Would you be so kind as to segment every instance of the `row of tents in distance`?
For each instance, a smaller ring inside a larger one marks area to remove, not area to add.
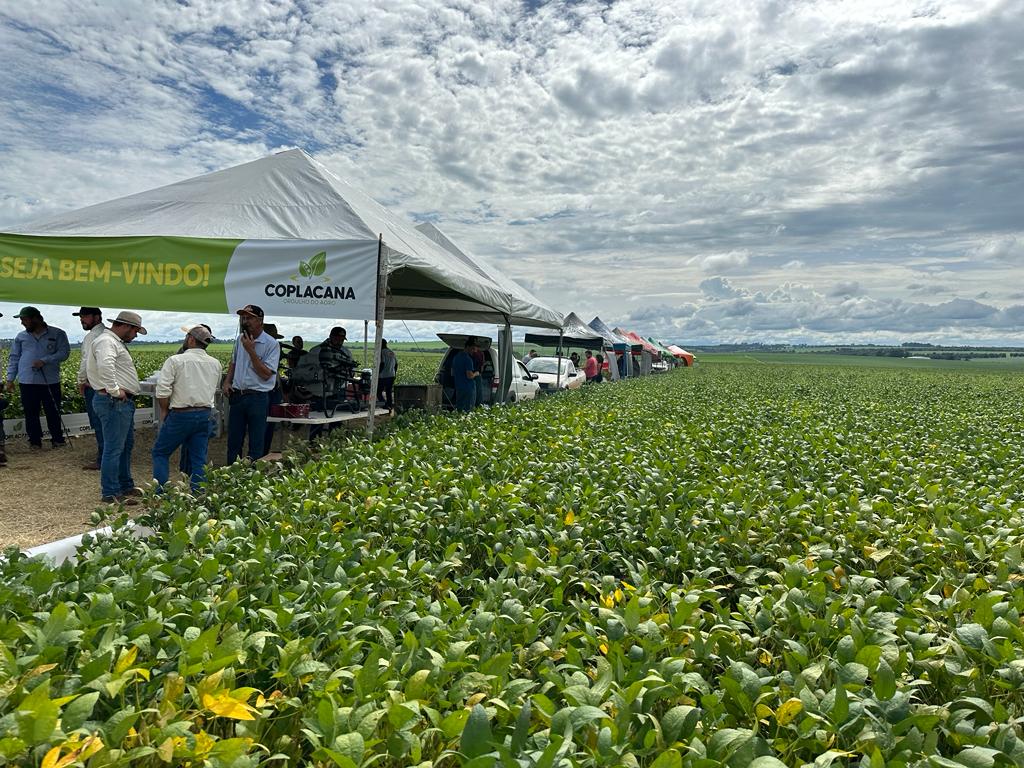
[[[558,331],[530,331],[525,334],[525,343],[554,347],[560,355],[567,349],[602,350],[609,361],[617,360],[619,365],[609,365],[609,374],[613,380],[623,377],[646,375],[653,371],[656,360],[672,365],[693,366],[694,355],[676,345],[667,345],[650,338],[645,338],[634,332],[610,327],[599,317],[595,317],[587,324],[576,313],[571,312],[564,318],[562,326]]]
[[[650,362],[666,354],[692,365],[692,354],[608,327],[597,318],[590,326],[549,307],[488,262],[459,248],[433,223],[412,224],[301,150],[293,149],[246,163],[69,212],[49,216],[0,232],[0,301],[78,306],[82,304],[149,310],[226,314],[252,302],[274,317],[347,318],[375,322],[374,373],[376,380],[385,320],[410,319],[499,325],[500,380],[507,385],[512,369],[512,326],[528,326],[527,343],[607,350],[638,357],[639,367],[626,375],[650,371]],[[372,430],[373,403],[367,423]]]

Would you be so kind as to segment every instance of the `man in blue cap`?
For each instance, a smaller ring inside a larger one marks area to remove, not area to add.
[[[280,356],[280,347],[276,339],[264,331],[264,312],[261,307],[250,304],[237,311],[241,331],[236,340],[223,386],[224,393],[229,399],[227,458],[229,464],[237,460],[248,436],[248,457],[254,462],[263,456],[270,395],[276,386],[277,372]]]
[[[66,333],[61,329],[48,326],[37,307],[27,306],[20,310],[19,315],[24,330],[16,336],[12,345],[7,370],[7,392],[13,392],[16,378],[19,387],[30,446],[34,449],[42,449],[42,429],[40,421],[40,409],[45,411],[51,442],[54,448],[66,446],[61,415],[60,364],[69,357],[70,347]]]

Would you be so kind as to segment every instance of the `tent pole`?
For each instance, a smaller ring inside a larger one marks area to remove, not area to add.
[[[368,320],[364,320],[364,334],[363,365],[364,369],[367,365],[368,345]]]
[[[560,379],[562,355],[563,332],[560,330],[557,352],[558,358],[556,376],[556,393],[560,391]]]
[[[382,235],[380,233],[378,243],[378,262],[377,283],[374,357],[371,378],[371,386],[366,431],[368,439],[372,439],[376,412],[377,393],[379,384],[384,319],[387,289],[387,280],[386,257],[383,251]]]
[[[503,405],[508,402],[511,380],[516,368],[513,360],[514,356],[511,320],[510,316],[506,314],[504,326],[499,330],[499,360],[501,383],[500,401]]]

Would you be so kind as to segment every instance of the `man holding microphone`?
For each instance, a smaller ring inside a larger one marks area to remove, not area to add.
[[[237,311],[241,332],[236,340],[222,390],[229,400],[227,463],[232,463],[239,457],[245,439],[248,434],[248,457],[254,462],[264,455],[264,443],[271,391],[275,388],[280,355],[280,346],[275,338],[264,331],[264,311],[258,306],[250,304]]]

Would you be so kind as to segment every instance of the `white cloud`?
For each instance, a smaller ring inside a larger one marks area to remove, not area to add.
[[[976,259],[982,262],[989,261],[999,261],[1015,263],[1024,265],[1024,236],[1008,235],[989,239],[972,249],[968,255],[972,260]]]
[[[1024,112],[1006,107],[1024,98],[1018,53],[1024,20],[1015,3],[959,0],[925,7],[913,2],[715,4],[642,0],[526,4],[513,0],[474,5],[455,0],[383,0],[372,8],[354,0],[296,4],[233,0],[196,0],[187,4],[36,2],[6,7],[0,25],[6,64],[0,72],[0,159],[5,167],[0,226],[114,197],[252,159],[284,146],[301,146],[402,214],[435,218],[466,248],[489,257],[557,307],[623,318],[658,294],[690,291],[689,302],[737,301],[733,314],[756,319],[761,305],[817,306],[815,318],[835,318],[832,300],[850,300],[834,333],[850,333],[852,317],[889,323],[868,297],[887,306],[988,295],[992,306],[1011,307],[1024,251],[1019,202],[1024,194]],[[807,323],[807,316],[784,313],[763,329],[766,338],[788,334],[784,322]],[[826,299],[816,304],[779,285],[795,279]],[[716,328],[716,320],[696,311],[687,322]],[[733,280],[705,290],[706,277],[726,274]]]
[[[730,252],[699,255],[690,258],[687,263],[692,266],[696,266],[707,272],[718,272],[735,270],[747,266],[750,260],[749,250],[735,250]]]

